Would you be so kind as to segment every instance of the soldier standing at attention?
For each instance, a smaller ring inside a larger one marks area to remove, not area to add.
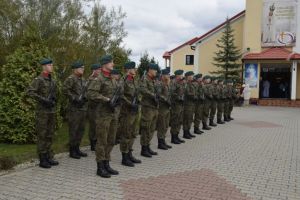
[[[52,168],[50,167],[60,164],[53,159],[54,154],[52,148],[53,137],[55,129],[56,107],[55,108],[56,102],[57,89],[55,81],[52,79],[53,65],[51,59],[43,59],[40,63],[42,66],[42,73],[37,77],[33,81],[29,87],[27,91],[28,95],[32,97],[37,101],[36,110],[36,122],[37,144],[37,152],[39,156],[40,161],[39,166],[43,168]]]
[[[171,104],[170,95],[170,77],[169,70],[165,69],[163,70],[162,71],[162,78],[161,76],[162,85],[160,97],[160,102],[158,118],[157,123],[157,131],[158,145],[158,149],[168,150],[168,149],[173,147],[167,144],[166,143],[165,138],[169,127],[170,117],[170,108]]]
[[[135,163],[141,163],[141,161],[135,158],[132,153],[133,149],[133,145],[136,137],[135,125],[135,121],[138,115],[139,105],[140,101],[138,91],[138,82],[136,78],[136,62],[127,62],[124,66],[126,72],[126,76],[124,82],[124,94],[122,98],[123,101],[121,109],[120,118],[120,124],[119,129],[121,141],[120,142],[120,150],[122,154],[122,165],[126,166],[133,167]]]
[[[202,74],[198,74],[194,76],[194,78],[196,86],[198,99],[196,103],[195,111],[194,122],[194,133],[197,134],[201,134],[204,132],[200,130],[200,123],[203,119],[203,115],[204,103],[205,98],[204,94],[202,78]]]
[[[175,76],[173,81],[172,79],[171,86],[171,117],[170,121],[171,129],[170,131],[171,135],[171,143],[176,144],[180,144],[186,142],[178,137],[183,121],[183,113],[184,93],[184,84],[183,75],[184,71],[182,70],[177,70],[174,72]]]
[[[88,111],[89,129],[89,135],[91,151],[95,151],[96,144],[97,140],[96,135],[96,120],[95,122],[96,115],[96,111],[95,113],[97,103],[90,101],[88,101]],[[88,80],[88,84],[91,83],[89,82],[99,76],[99,74],[101,71],[101,66],[98,62],[98,64],[95,64],[91,65],[92,74],[90,76]]]
[[[210,108],[211,106],[211,102],[213,98],[212,93],[211,87],[210,84],[211,79],[210,76],[206,76],[203,78],[204,82],[203,89],[205,98],[204,103],[204,111],[202,123],[203,125],[203,130],[211,130],[211,129],[207,124],[208,119],[209,115]]]
[[[217,109],[217,122],[218,124],[222,124],[226,123],[222,120],[222,116],[224,115],[224,103],[226,96],[224,87],[223,83],[223,79],[219,79],[218,82],[218,88],[217,86],[219,97]]]
[[[79,159],[88,155],[80,151],[80,145],[85,129],[85,121],[87,108],[87,104],[86,91],[87,83],[82,76],[84,72],[84,66],[82,62],[77,61],[71,65],[73,72],[73,74],[68,77],[65,81],[63,87],[63,91],[64,95],[68,98],[69,102],[68,112],[69,138],[69,156],[75,159]]]
[[[228,80],[228,85],[229,91],[231,98],[229,100],[229,105],[228,118],[229,120],[233,120],[235,119],[231,117],[231,114],[233,110],[234,103],[237,98],[237,93],[234,87],[233,86],[233,82],[232,80]]]
[[[197,89],[196,85],[193,81],[193,77],[194,73],[191,71],[185,73],[186,82],[185,91],[184,107],[183,116],[183,129],[184,133],[183,134],[183,138],[188,139],[195,137],[195,135],[192,135],[190,132],[191,126],[193,122],[193,118],[195,110],[195,103],[197,102],[198,98],[197,93]]]
[[[157,152],[152,151],[150,147],[150,143],[153,137],[154,133],[156,129],[156,125],[157,121],[159,104],[159,96],[156,85],[155,80],[157,73],[158,69],[158,65],[150,62],[149,67],[146,76],[141,79],[140,85],[140,89],[142,96],[142,101],[141,103],[142,107],[141,128],[140,126],[141,135],[140,142],[142,147],[141,151],[141,155],[145,157],[152,157],[152,155],[157,155]]]
[[[218,82],[217,78],[213,77],[211,79],[212,83],[210,85],[212,93],[213,99],[212,97],[210,111],[209,122],[209,126],[215,127],[216,126],[218,125],[214,123],[214,119],[216,114],[218,101],[219,99],[219,95],[217,85],[217,80]]]
[[[228,81],[229,80],[225,80],[224,91],[225,96],[224,107],[224,120],[225,122],[229,122],[230,121],[229,118],[229,102],[231,98],[231,93],[229,92]]]
[[[114,65],[112,56],[108,55],[101,57],[100,64],[102,65],[101,72],[98,77],[95,78],[90,81],[87,92],[87,96],[89,100],[97,104],[96,109],[96,134],[97,138],[96,149],[97,175],[105,178],[109,178],[113,175],[118,175],[119,172],[111,168],[110,163],[109,164],[111,158],[110,155],[115,143],[116,130],[117,122],[117,117],[115,113],[115,108],[116,106],[112,100],[116,99],[119,89],[115,80],[111,78],[111,72],[113,69]]]

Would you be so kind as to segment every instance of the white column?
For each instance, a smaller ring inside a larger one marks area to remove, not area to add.
[[[296,89],[297,85],[297,61],[293,61],[292,66],[292,74],[291,89],[291,100],[296,100],[296,91],[297,87]]]
[[[296,40],[296,44],[294,48],[293,47],[293,51],[299,53],[300,51],[300,38],[299,40],[300,36],[300,4],[298,1],[297,3],[297,27]]]
[[[194,70],[193,70],[195,74],[198,74],[200,70],[199,62],[199,58],[200,54],[199,55],[200,48],[198,42],[195,47],[194,60]]]

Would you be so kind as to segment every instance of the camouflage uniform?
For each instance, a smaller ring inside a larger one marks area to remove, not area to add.
[[[183,108],[184,88],[184,82],[183,80],[179,80],[173,79],[171,85],[171,117],[170,122],[171,128],[170,132],[172,137],[172,143],[174,143],[174,139],[179,139],[178,137],[183,121]]]
[[[196,103],[198,99],[197,94],[197,86],[194,81],[189,81],[186,83],[185,92],[184,108],[183,115],[183,122],[184,138],[189,139],[194,136],[190,134],[190,129],[193,122],[193,117],[195,110],[195,103]]]
[[[53,137],[55,129],[56,110],[55,103],[56,105],[57,87],[55,82],[50,75],[44,73],[39,76],[35,78],[29,87],[27,91],[28,95],[32,97],[37,101],[36,110],[36,123],[37,145],[37,152],[39,156],[42,161],[52,160],[54,155],[52,148]]]
[[[117,82],[109,77],[111,76],[105,74],[101,72],[98,77],[91,80],[88,86],[87,94],[88,100],[96,104],[96,135],[97,139],[96,150],[96,161],[99,162],[104,161],[108,161],[111,159],[110,154],[113,148],[115,141],[116,131],[118,123],[118,117],[114,109],[110,106],[109,101],[113,96],[117,88]]]
[[[68,77],[65,81],[63,87],[63,92],[67,97],[69,100],[68,114],[69,134],[69,143],[70,147],[79,147],[85,130],[85,122],[87,107],[86,90],[87,82],[81,77],[79,77],[73,74]],[[78,102],[79,98],[82,98],[81,102]]]
[[[233,86],[229,86],[229,91],[231,94],[231,99],[229,101],[229,109],[228,116],[230,120],[234,120],[233,119],[231,116],[232,110],[233,112],[234,103],[237,98],[237,93],[234,87]]]
[[[224,108],[226,96],[225,90],[223,85],[218,85],[218,89],[219,97],[217,109],[217,123],[221,124],[225,123],[222,121],[222,117],[224,114]]]
[[[207,126],[208,116],[209,118],[209,113],[211,106],[211,102],[213,98],[212,92],[210,84],[204,84],[203,87],[204,94],[205,98],[204,103],[204,110],[202,124],[203,122],[203,128],[206,129],[211,129]]]
[[[142,103],[141,101],[142,109],[142,114],[140,132],[141,130],[141,135],[140,142],[143,147],[149,147],[155,131],[156,130],[156,126],[158,114],[158,102],[155,102],[156,88],[157,87],[154,79],[153,79],[147,75],[146,77],[141,80],[140,85],[140,91],[142,95]]]
[[[225,85],[224,88],[225,97],[224,106],[224,121],[227,121],[228,123],[229,119],[229,101],[231,100],[232,96],[228,85]]]
[[[218,91],[217,84],[213,83],[211,83],[210,88],[211,88],[213,99],[212,97],[211,103],[209,119],[210,122],[209,123],[210,126],[215,126],[217,125],[213,122],[216,114],[217,107],[217,103],[219,99],[219,95]]]
[[[196,131],[200,131],[200,123],[202,119],[203,121],[204,108],[204,104],[205,98],[204,91],[202,83],[198,83],[197,89],[198,101],[197,100],[195,110],[194,123],[194,127],[195,131],[194,131],[196,134]]]

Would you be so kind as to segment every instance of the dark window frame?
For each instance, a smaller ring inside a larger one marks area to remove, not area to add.
[[[186,55],[185,60],[186,65],[194,65],[194,55]],[[188,56],[189,58],[189,63],[188,60]]]

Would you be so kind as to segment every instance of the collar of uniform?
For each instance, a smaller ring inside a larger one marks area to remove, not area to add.
[[[109,78],[111,78],[111,72],[109,71],[107,71],[103,69],[101,69],[101,71],[104,76],[104,77]]]
[[[134,77],[133,76],[129,74],[127,77],[128,82],[129,81],[133,81],[134,79]]]

